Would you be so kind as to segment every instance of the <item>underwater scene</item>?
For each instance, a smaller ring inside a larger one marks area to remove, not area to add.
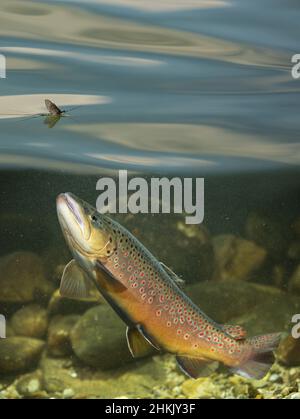
[[[77,0],[1,0],[0,16],[0,399],[300,399],[300,178],[299,115],[300,91],[299,4],[294,0]]]

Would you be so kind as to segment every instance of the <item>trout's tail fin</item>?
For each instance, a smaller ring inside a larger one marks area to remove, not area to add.
[[[244,343],[247,348],[248,355],[243,360],[240,365],[237,366],[231,369],[234,373],[246,378],[251,378],[260,379],[264,377],[267,373],[276,359],[273,352],[277,348],[281,338],[281,333],[273,333],[275,334],[270,334],[258,336],[248,339]]]

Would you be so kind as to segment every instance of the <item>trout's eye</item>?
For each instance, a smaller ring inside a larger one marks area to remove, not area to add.
[[[97,217],[94,215],[91,217],[92,221],[96,222],[97,221]]]

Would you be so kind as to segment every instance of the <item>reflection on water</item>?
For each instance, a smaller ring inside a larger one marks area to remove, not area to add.
[[[292,25],[298,13],[288,1],[284,7],[286,15],[292,17],[288,24],[282,23],[279,31],[285,31],[284,43],[269,43],[279,16],[273,7],[264,14],[256,2],[195,1],[163,2],[91,0],[83,3],[78,1],[26,2],[4,0],[0,18],[1,52],[7,56],[8,78],[1,81],[0,114],[1,132],[1,164],[54,169],[64,160],[66,167],[97,171],[127,166],[133,170],[158,170],[181,171],[185,167],[202,172],[249,169],[269,164],[282,167],[299,164],[298,140],[295,134],[299,128],[297,109],[299,86],[290,76],[290,57],[298,27]],[[37,118],[24,120],[23,116],[45,113],[44,98],[49,98],[63,108],[82,105],[67,118],[59,121]],[[254,31],[229,29],[228,25],[234,28],[248,17]],[[254,38],[256,26],[260,36]],[[264,0],[264,6],[270,5],[270,0]],[[261,36],[261,25],[265,30]]]
[[[108,306],[97,301],[72,302],[61,299],[57,291],[64,267],[70,259],[57,220],[55,201],[59,193],[69,190],[94,205],[97,198],[96,183],[100,176],[108,175],[116,178],[119,169],[128,169],[129,177],[173,175],[181,179],[186,174],[205,178],[205,224],[187,227],[181,214],[144,215],[120,214],[115,216],[163,262],[188,282],[187,291],[199,306],[221,324],[241,324],[252,335],[269,332],[289,331],[292,315],[300,310],[300,273],[299,162],[299,108],[300,82],[291,78],[291,55],[298,53],[300,9],[295,0],[82,0],[1,0],[0,29],[0,52],[7,57],[7,79],[0,79],[0,314],[7,315],[9,339],[0,344],[0,398],[160,397],[265,398],[299,398],[300,368],[286,368],[300,365],[300,348],[288,352],[290,342],[283,346],[282,359],[285,367],[276,363],[269,378],[262,385],[217,372],[210,378],[192,382],[179,371],[172,356],[161,356],[134,362],[127,348],[124,325]],[[50,100],[67,113],[60,117],[47,114],[45,99]]]
[[[100,105],[99,104],[109,103],[110,99],[105,97],[89,95],[76,95],[68,94],[46,93],[41,94],[27,95],[0,96],[0,119],[23,117],[26,115],[44,113],[47,111],[44,103],[45,99],[49,97],[58,104],[60,108],[71,106]]]
[[[19,136],[22,132],[22,144],[29,148],[35,137],[40,137],[45,125],[59,130],[59,141],[68,150],[71,140],[76,144],[77,162],[100,165],[107,160],[116,168],[120,162],[132,163],[143,170],[143,166],[157,169],[162,160],[157,153],[163,153],[169,167],[179,168],[188,161],[202,168],[204,164],[226,169],[226,158],[246,158],[255,161],[268,161],[280,164],[298,164],[297,141],[293,134],[299,125],[295,105],[300,87],[291,79],[289,69],[290,49],[270,44],[269,40],[277,19],[277,12],[269,10],[268,19],[274,19],[274,25],[265,26],[265,34],[254,42],[252,35],[245,39],[245,33],[235,31],[235,37],[224,30],[224,37],[220,36],[220,21],[235,25],[237,16],[241,19],[259,17],[262,22],[267,19],[258,8],[245,1],[237,3],[220,1],[148,2],[131,0],[126,2],[94,0],[83,4],[76,1],[33,2],[5,1],[0,19],[0,31],[2,35],[1,52],[8,57],[8,79],[1,81],[0,116],[6,135],[1,141],[2,151],[8,155],[14,155],[17,147],[20,158]],[[45,112],[43,102],[48,96],[61,106],[86,105],[70,119],[60,124],[47,120],[42,124],[40,119],[13,124],[7,119]],[[286,25],[285,41],[289,39],[292,48],[296,27]],[[45,158],[36,149],[41,147],[32,147],[31,158]],[[294,19],[296,13],[288,2],[284,9]],[[50,144],[46,135],[37,142]],[[62,158],[61,151],[58,156],[52,155],[51,159]],[[71,160],[65,152],[62,159]],[[208,22],[211,29],[207,31]]]

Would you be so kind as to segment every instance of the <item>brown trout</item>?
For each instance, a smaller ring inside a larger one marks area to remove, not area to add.
[[[195,378],[205,375],[214,370],[220,361],[233,372],[248,378],[262,378],[268,371],[274,361],[274,351],[278,345],[281,334],[277,333],[247,338],[243,327],[217,324],[199,309],[178,286],[176,275],[156,259],[134,236],[118,223],[106,215],[101,215],[92,206],[71,194],[67,193],[58,196],[57,201],[58,216],[63,233],[74,258],[65,268],[60,287],[61,295],[70,298],[89,298],[92,286],[96,286],[106,300],[127,325],[127,340],[130,352],[135,357],[142,357],[156,350],[174,354],[181,369],[189,376]]]

